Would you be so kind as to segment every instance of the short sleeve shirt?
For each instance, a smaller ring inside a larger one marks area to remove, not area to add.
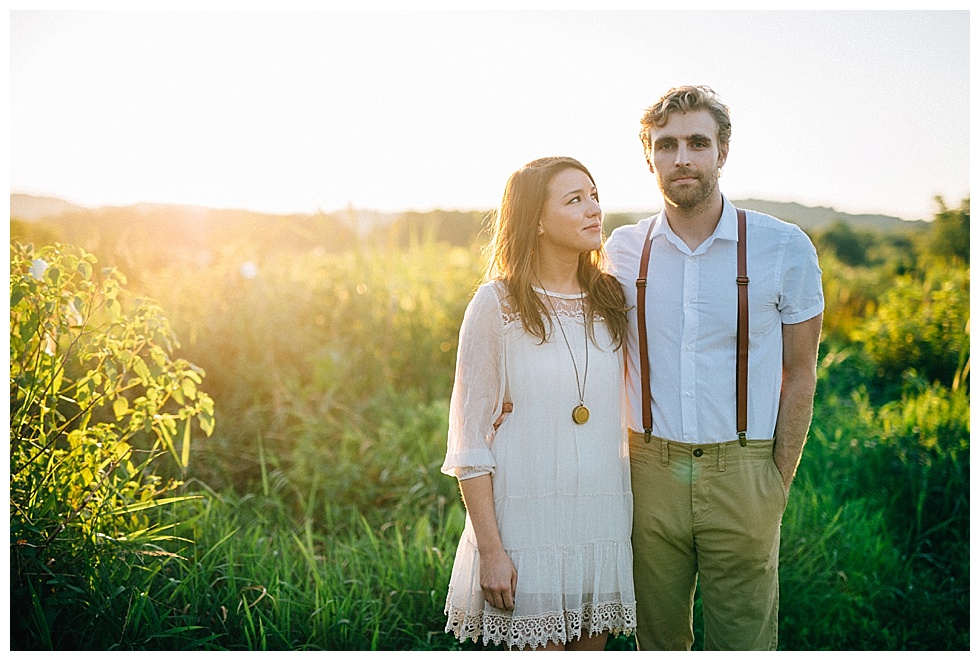
[[[665,212],[615,230],[605,245],[613,273],[623,286],[630,309],[627,361],[630,428],[642,431],[636,309],[636,282],[642,248],[650,223],[654,223],[647,284],[646,303],[652,408],[652,434],[686,443],[717,443],[736,439],[735,375],[737,311],[737,210],[724,198],[723,213],[714,233],[693,251],[671,230]],[[773,438],[782,379],[782,326],[806,321],[823,312],[824,303],[819,265],[813,244],[799,227],[755,211],[746,211],[747,266],[749,303],[748,438]]]

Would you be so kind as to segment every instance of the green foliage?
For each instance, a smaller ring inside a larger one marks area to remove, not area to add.
[[[970,202],[969,198],[962,200],[959,209],[948,209],[940,196],[935,199],[940,210],[933,219],[930,235],[929,249],[932,254],[944,259],[956,259],[968,264],[970,251]]]
[[[339,457],[350,457],[343,464],[352,470],[364,459],[386,462],[387,432],[382,429],[389,415],[400,416],[399,403],[425,411],[448,399],[451,389],[459,325],[466,305],[481,275],[476,251],[429,242],[400,246],[394,238],[383,244],[366,243],[337,255],[314,247],[280,259],[262,260],[242,246],[234,246],[200,264],[160,270],[151,292],[171,313],[183,343],[183,354],[209,371],[209,389],[220,411],[236,424],[222,426],[209,441],[195,446],[194,476],[217,488],[231,486],[245,493],[261,478],[258,451],[260,442],[281,470],[304,483],[323,470],[342,477],[342,472],[331,468]],[[438,429],[431,426],[421,434],[428,440]]]
[[[376,526],[355,515],[321,508],[322,504],[312,492],[298,515],[277,497],[209,494],[207,498],[175,504],[162,520],[181,521],[175,533],[196,543],[148,563],[146,556],[130,556],[126,562],[104,563],[97,569],[97,579],[76,594],[76,628],[51,630],[53,649],[159,650],[419,650],[448,648],[441,611],[452,564],[451,552],[463,527],[463,510],[458,503],[432,516],[418,516]],[[329,531],[316,530],[323,519],[337,523]]]
[[[867,264],[869,251],[876,241],[876,235],[868,231],[856,231],[849,224],[842,220],[835,220],[819,237],[817,242],[825,255],[825,250],[831,250],[842,263],[851,266],[858,266]]]
[[[852,339],[863,348],[876,370],[877,376],[893,382],[905,374],[913,371],[925,380],[951,384],[969,344],[970,285],[969,270],[946,262],[933,262],[924,273],[899,276],[891,287],[878,301],[875,314],[867,318],[852,332]]]
[[[969,645],[969,395],[965,384],[966,360],[961,356],[958,385],[925,384],[919,379],[904,379],[900,398],[879,405],[872,401],[884,395],[870,392],[864,374],[874,370],[863,351],[827,350],[820,363],[814,422],[784,523],[781,575],[784,586],[791,586],[782,610],[787,649],[967,649]]]
[[[187,465],[194,419],[206,435],[214,427],[213,402],[199,387],[204,372],[185,360],[171,358],[177,341],[156,303],[144,299],[135,302],[131,314],[125,312],[125,276],[111,268],[96,270],[96,258],[83,250],[57,244],[37,251],[30,246],[11,246],[10,315],[10,513],[12,595],[36,605],[35,614],[47,622],[52,610],[91,577],[90,568],[132,544],[152,543],[168,538],[170,525],[150,526],[147,511],[175,499],[164,495],[173,492],[180,483],[160,477],[152,469],[161,455],[170,455],[181,468]]]
[[[132,233],[125,244],[101,237],[101,263],[143,264],[138,287],[168,311],[185,359],[208,370],[208,390],[223,419],[210,438],[194,439],[186,469],[169,462],[198,497],[143,511],[135,534],[95,535],[94,552],[37,556],[58,559],[44,581],[29,582],[11,597],[24,605],[13,648],[164,650],[482,649],[445,635],[442,608],[463,517],[455,481],[440,473],[459,322],[483,269],[476,247],[451,246],[454,217],[432,226],[410,215],[386,233],[341,235],[331,247],[325,218],[317,231],[245,223],[213,244],[186,242],[162,252]],[[969,649],[969,270],[964,262],[932,256],[923,237],[905,233],[869,236],[864,258],[853,265],[821,247],[827,305],[813,428],[783,520],[780,649]],[[89,427],[110,423],[123,436],[126,416],[138,415],[140,387],[122,393],[126,407],[107,396],[90,408]],[[174,457],[166,440],[151,429],[135,432],[125,443],[163,459]],[[43,399],[44,406],[71,421],[79,394],[62,386],[66,399]],[[98,365],[68,361],[62,379],[72,389]],[[88,381],[93,401],[112,371],[100,366]],[[88,327],[109,328],[105,302],[89,316]],[[80,332],[70,325],[51,336],[59,349]],[[65,428],[58,446],[68,453],[77,421]],[[13,570],[34,547],[14,543]],[[103,452],[113,443],[108,437],[75,454]],[[611,639],[607,649],[632,649],[632,637]],[[178,402],[171,398],[162,413],[178,416]],[[64,301],[53,307],[72,318]],[[173,444],[182,464],[184,445]],[[33,257],[13,268],[28,269]],[[144,352],[146,368],[157,364]]]

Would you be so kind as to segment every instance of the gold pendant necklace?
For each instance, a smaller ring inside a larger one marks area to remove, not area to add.
[[[579,373],[573,352],[556,309],[551,300],[551,294],[541,285],[542,290],[560,330],[571,358],[576,378],[576,385],[579,396],[579,405],[572,409],[572,420],[578,425],[584,424],[590,419],[590,410],[583,404],[588,372],[589,356],[589,342],[587,325],[584,315],[584,298],[580,298],[580,303],[583,307],[583,327],[585,331],[585,358],[584,375],[580,386],[579,379]]]

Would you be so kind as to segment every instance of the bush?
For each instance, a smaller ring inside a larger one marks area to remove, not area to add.
[[[851,338],[862,347],[883,383],[901,383],[901,378],[912,371],[926,382],[936,381],[950,386],[969,352],[970,289],[969,270],[954,264],[935,262],[921,275],[911,274],[900,276],[879,301],[876,312],[855,329]]]
[[[205,434],[210,434],[214,424],[212,400],[198,388],[204,372],[187,361],[170,356],[178,343],[157,304],[145,299],[135,301],[128,316],[123,275],[112,269],[95,270],[96,259],[82,249],[57,245],[37,251],[31,246],[11,246],[10,317],[10,482],[11,600],[32,605],[33,624],[15,618],[14,636],[40,636],[42,645],[51,646],[59,611],[76,600],[102,559],[115,553],[139,553],[168,539],[169,524],[151,526],[147,511],[180,498],[172,494],[181,483],[154,472],[161,458],[169,455],[180,469],[187,466],[194,419]]]

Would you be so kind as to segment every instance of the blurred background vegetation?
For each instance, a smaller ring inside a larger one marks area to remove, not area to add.
[[[443,633],[445,591],[464,517],[455,481],[441,474],[459,321],[483,271],[484,213],[440,211],[384,215],[355,212],[285,217],[239,212],[147,205],[116,209],[49,208],[36,216],[11,214],[11,649],[236,650],[323,649],[478,649]],[[938,198],[936,216],[927,223],[856,218],[789,205],[768,209],[759,201],[738,202],[801,224],[820,252],[827,303],[814,422],[783,524],[780,649],[969,650],[969,199],[950,209]],[[642,215],[609,214],[606,233]],[[608,647],[630,650],[633,639],[619,636]]]

